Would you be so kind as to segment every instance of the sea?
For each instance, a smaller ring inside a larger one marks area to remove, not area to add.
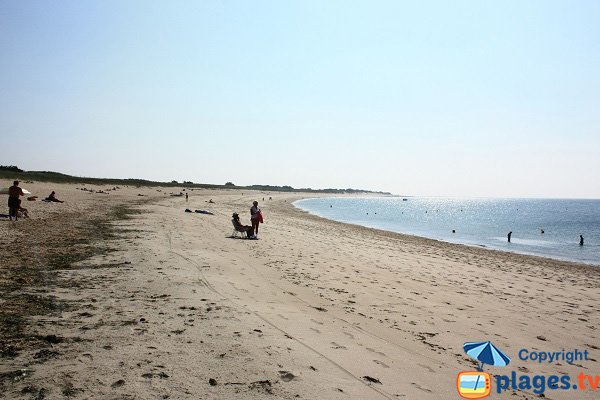
[[[314,215],[337,221],[460,244],[576,262],[600,266],[600,200],[589,199],[508,199],[462,198],[400,197],[367,197],[363,198],[315,198],[296,201],[295,206]],[[580,246],[580,234],[584,239],[584,245]],[[507,236],[512,231],[510,244]]]

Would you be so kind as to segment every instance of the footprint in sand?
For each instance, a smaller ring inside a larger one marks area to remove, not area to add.
[[[346,347],[342,345],[340,345],[335,342],[331,342],[333,350],[334,349],[340,349],[347,350],[347,347]]]
[[[426,392],[431,393],[432,391],[430,389],[423,387],[418,384],[414,382],[412,382],[412,385],[421,390]]]
[[[388,365],[381,361],[377,360],[373,360],[376,364],[380,365],[385,368],[391,368]]]
[[[428,369],[428,372],[432,373],[436,372],[429,366],[424,364],[416,364],[419,366],[426,369],[427,371]]]
[[[371,348],[366,348],[368,351],[378,354],[382,356],[387,357],[387,355],[385,353],[377,351]]]
[[[295,379],[296,377],[293,373],[286,371],[279,371],[280,378],[285,382],[289,382]]]

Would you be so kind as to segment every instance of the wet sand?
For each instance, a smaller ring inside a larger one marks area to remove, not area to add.
[[[10,240],[2,244],[8,251],[25,242],[31,254],[21,263],[17,252],[3,259],[2,270],[36,265],[46,272],[35,280],[3,284],[3,306],[34,293],[61,306],[28,315],[23,330],[24,346],[12,341],[13,351],[3,352],[0,380],[5,398],[34,398],[231,399],[280,398],[331,399],[456,399],[456,373],[474,369],[475,363],[462,351],[463,342],[491,340],[513,359],[509,367],[485,367],[491,374],[579,374],[599,375],[600,273],[592,267],[450,244],[329,221],[298,210],[290,202],[313,195],[205,190],[191,190],[189,201],[168,194],[181,189],[123,187],[113,191],[93,185],[94,193],[79,190],[83,185],[22,184],[42,197],[54,189],[64,205],[23,201],[33,218],[15,223],[0,221],[1,234]],[[523,348],[540,351],[589,350],[592,361],[545,364],[519,360],[516,354]],[[251,201],[258,200],[265,216],[257,241],[232,238],[231,214],[237,210],[248,225]],[[597,392],[547,390],[545,396],[552,399],[597,399]],[[509,390],[492,398],[540,398],[530,390]],[[69,240],[54,244],[48,226],[63,230]],[[185,213],[184,209],[207,209],[216,215]],[[69,264],[69,242],[77,251]],[[100,221],[111,221],[102,231]]]

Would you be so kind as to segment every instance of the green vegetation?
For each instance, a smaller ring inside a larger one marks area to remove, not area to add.
[[[10,171],[17,172],[22,172],[24,171],[20,169],[16,166],[0,166],[0,170]]]
[[[96,208],[97,215],[93,216],[84,211],[66,211],[60,218],[32,219],[25,224],[16,224],[0,244],[0,251],[3,256],[0,260],[0,298],[2,302],[0,313],[0,364],[10,360],[6,365],[37,364],[62,355],[51,347],[65,340],[70,342],[88,340],[75,336],[66,338],[52,334],[64,321],[60,316],[66,312],[79,312],[80,316],[88,315],[88,299],[61,299],[51,294],[53,291],[79,293],[82,289],[91,287],[95,278],[81,274],[63,275],[59,271],[114,268],[114,274],[126,267],[127,262],[111,263],[95,261],[91,258],[112,253],[111,241],[119,238],[126,229],[112,224],[114,220],[124,220],[142,212],[136,205],[144,201],[114,207]],[[4,393],[18,382],[31,376],[31,369],[0,372],[0,393]],[[67,382],[61,393],[66,397],[82,392]],[[43,389],[35,390],[38,394],[32,398],[40,399],[45,398]],[[80,330],[85,328],[86,320],[82,320]],[[35,361],[27,363],[23,360],[31,360],[32,353]],[[42,232],[53,232],[41,237]]]
[[[330,193],[338,194],[349,193],[375,193],[385,195],[390,195],[390,192],[373,191],[357,189],[316,189],[306,188],[296,189],[290,186],[257,185],[243,186],[236,186],[232,182],[228,182],[224,185],[192,183],[191,181],[185,181],[181,184],[174,180],[170,182],[159,182],[141,179],[122,179],[100,178],[78,177],[50,171],[24,171],[14,166],[0,166],[0,179],[12,182],[13,180],[50,182],[59,183],[72,183],[102,185],[123,186],[127,185],[132,186],[145,186],[178,187],[220,189],[255,190],[273,192],[297,192]]]

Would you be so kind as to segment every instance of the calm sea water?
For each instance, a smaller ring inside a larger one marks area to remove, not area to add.
[[[409,197],[406,201],[396,197],[376,198],[327,198],[299,200],[294,205],[313,214],[333,220],[451,242],[572,261],[600,265],[600,200],[530,199],[482,199],[426,198]],[[579,246],[579,234],[584,236],[584,246]],[[508,231],[513,231],[510,244],[507,240]]]

